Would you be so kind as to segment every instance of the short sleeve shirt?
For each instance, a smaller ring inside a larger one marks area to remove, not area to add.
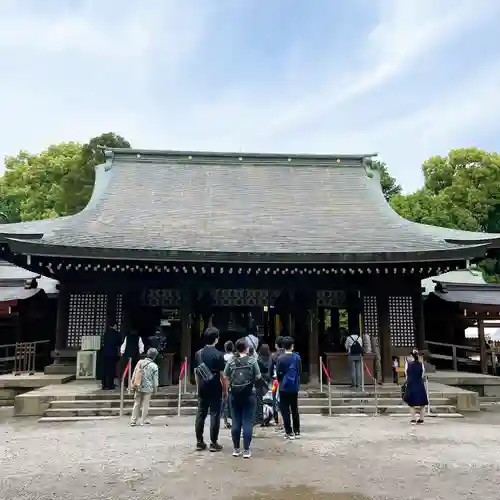
[[[219,350],[212,346],[207,346],[197,352],[195,356],[194,365],[195,369],[199,364],[204,363],[214,375],[213,379],[209,382],[204,384],[200,391],[208,395],[213,393],[214,394],[222,391],[222,388],[219,374],[225,370],[225,363],[223,354]]]

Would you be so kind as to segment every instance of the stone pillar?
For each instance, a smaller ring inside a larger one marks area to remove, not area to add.
[[[310,326],[309,330],[309,384],[314,385],[319,383],[319,348],[318,343],[319,339],[318,330],[318,309],[316,304],[316,300],[314,300],[314,304],[309,313]]]
[[[381,359],[382,377],[382,381],[385,383],[392,383],[392,350],[389,323],[389,302],[388,297],[384,292],[377,294],[377,306],[379,321],[379,338]]]

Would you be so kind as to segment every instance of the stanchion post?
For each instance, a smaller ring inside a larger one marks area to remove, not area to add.
[[[187,370],[187,357],[185,357],[184,362],[185,369],[184,370],[184,394],[187,394],[187,381],[188,377]]]
[[[119,411],[120,418],[122,418],[124,414],[124,391],[125,377],[123,376],[121,377],[120,390],[120,413]]]
[[[322,356],[319,357],[320,375],[320,392],[323,393],[323,361]]]
[[[373,374],[372,376],[374,384],[375,405],[375,416],[378,416],[379,413],[378,408],[378,399],[377,382],[376,378]]]
[[[181,412],[181,406],[182,388],[182,379],[179,380],[178,395],[178,409],[177,414],[180,418]]]
[[[361,360],[361,390],[363,394],[365,391],[365,365],[364,360],[362,355]]]
[[[332,408],[331,391],[331,382],[329,377],[328,379],[328,395],[329,413],[329,417],[333,416],[332,415]]]
[[[130,395],[132,392],[132,379],[131,362],[132,360],[133,359],[129,358],[128,365],[128,394]]]

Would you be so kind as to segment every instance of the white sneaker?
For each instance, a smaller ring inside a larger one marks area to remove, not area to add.
[[[232,455],[234,457],[240,457],[242,454],[240,449],[234,449]]]
[[[130,422],[130,426],[132,427],[136,426],[136,422]]]
[[[251,451],[249,450],[245,450],[243,453],[243,457],[244,459],[248,459],[251,458]]]
[[[295,435],[293,434],[285,434],[285,440],[295,440]]]

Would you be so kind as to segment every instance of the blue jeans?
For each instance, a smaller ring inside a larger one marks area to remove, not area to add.
[[[362,359],[361,356],[353,356],[349,355],[348,359],[351,364],[351,383],[353,387],[360,388],[361,386]]]
[[[222,401],[222,415],[225,423],[227,423],[229,417],[230,419],[231,417],[231,411],[230,404],[231,398],[230,394],[229,394],[227,399]]]
[[[256,409],[256,399],[254,393],[248,396],[231,394],[231,408],[232,424],[231,433],[233,442],[233,446],[236,450],[240,448],[240,441],[242,430],[243,432],[243,446],[244,450],[249,450],[252,438],[254,417]]]

